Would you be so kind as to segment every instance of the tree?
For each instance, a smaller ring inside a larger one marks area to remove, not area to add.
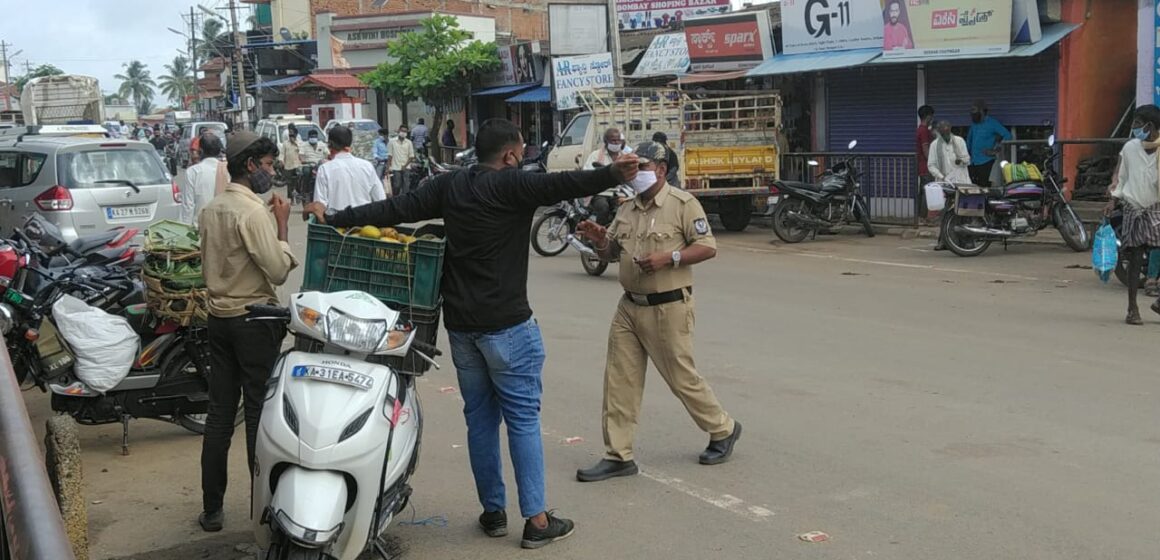
[[[218,43],[223,40],[225,34],[224,24],[220,19],[214,18],[207,18],[202,25],[201,33],[202,37],[198,46],[199,58],[203,60],[208,60],[216,57],[225,56],[219,50]]]
[[[17,95],[21,94],[27,82],[33,78],[65,74],[64,71],[53,65],[47,64],[38,66],[16,80],[15,85],[17,89]]]
[[[123,64],[124,74],[116,74],[114,78],[122,81],[118,94],[124,98],[132,98],[135,106],[138,107],[139,114],[148,114],[156,85],[150,72],[144,64],[136,59],[127,63]],[[147,109],[143,113],[139,110],[143,108]]]
[[[123,105],[127,103],[127,100],[119,95],[118,93],[113,93],[115,94],[104,95],[104,103],[107,105]]]
[[[380,91],[389,99],[402,106],[414,100],[421,100],[436,109],[428,139],[438,152],[441,147],[439,130],[443,123],[443,116],[456,103],[461,102],[469,94],[471,84],[477,82],[482,76],[499,68],[501,64],[495,44],[471,40],[471,34],[459,28],[457,20],[453,16],[435,15],[423,21],[421,29],[403,34],[388,43],[388,52],[391,59],[381,64],[373,70],[359,76],[362,82]]]
[[[167,73],[160,76],[159,87],[160,91],[179,107],[185,108],[185,98],[193,93],[194,85],[189,60],[183,56],[176,56],[171,64],[165,64],[164,67]]]

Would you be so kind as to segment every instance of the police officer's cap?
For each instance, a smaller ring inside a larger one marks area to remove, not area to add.
[[[635,149],[635,153],[642,163],[656,162],[659,163],[666,163],[668,156],[667,149],[664,145],[657,142],[647,141],[642,143]]]

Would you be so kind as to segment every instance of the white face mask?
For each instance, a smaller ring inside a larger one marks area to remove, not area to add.
[[[642,170],[637,173],[636,177],[632,180],[631,184],[635,191],[638,195],[642,194],[652,188],[657,182],[657,174],[653,171],[646,171]]]
[[[617,153],[621,152],[622,148],[620,144],[613,144],[609,143],[611,144],[606,144],[606,149],[611,153]]]

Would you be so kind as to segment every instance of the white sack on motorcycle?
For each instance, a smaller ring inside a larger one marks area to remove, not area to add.
[[[75,372],[78,378],[90,388],[103,394],[117,385],[128,375],[138,350],[140,340],[125,318],[112,315],[98,308],[91,306],[72,296],[65,295],[53,304],[53,317],[60,333],[76,355]]]

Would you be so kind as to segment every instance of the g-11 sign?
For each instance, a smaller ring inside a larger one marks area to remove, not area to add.
[[[554,58],[552,67],[553,89],[557,110],[580,108],[579,93],[583,91],[611,88],[615,86],[615,79],[611,52],[597,54]]]

